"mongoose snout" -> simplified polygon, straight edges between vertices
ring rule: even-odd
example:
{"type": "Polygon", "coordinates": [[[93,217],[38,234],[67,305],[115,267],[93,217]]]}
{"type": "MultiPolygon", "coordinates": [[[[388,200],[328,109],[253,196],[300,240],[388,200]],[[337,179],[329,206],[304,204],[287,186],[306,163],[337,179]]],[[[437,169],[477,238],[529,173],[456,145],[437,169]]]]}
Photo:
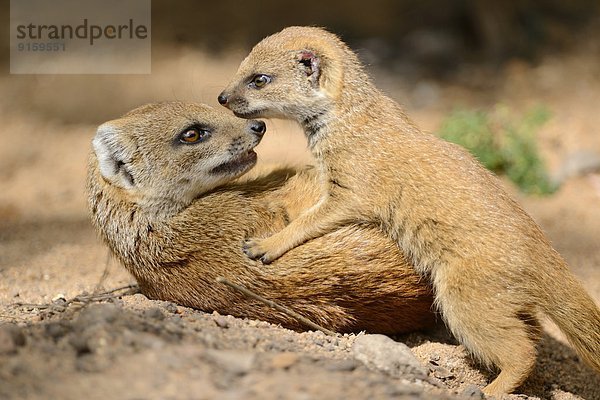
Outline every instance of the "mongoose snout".
{"type": "Polygon", "coordinates": [[[223,91],[218,97],[217,99],[220,104],[229,109],[233,112],[236,117],[245,118],[258,118],[263,116],[261,111],[259,110],[250,109],[248,99],[242,96],[233,94],[233,95],[225,91],[223,91]]]}
{"type": "Polygon", "coordinates": [[[215,167],[211,171],[212,174],[220,174],[237,175],[246,171],[251,167],[255,165],[257,161],[257,155],[254,150],[255,146],[259,144],[266,130],[266,125],[263,121],[253,120],[248,123],[248,129],[254,140],[249,142],[241,136],[232,141],[228,151],[231,156],[231,159],[215,167]]]}
{"type": "Polygon", "coordinates": [[[266,131],[266,125],[263,121],[259,121],[257,120],[255,121],[251,121],[250,130],[254,133],[259,137],[262,138],[262,137],[266,131]]]}
{"type": "Polygon", "coordinates": [[[226,105],[228,101],[228,97],[223,91],[218,97],[217,99],[220,105],[226,105]]]}

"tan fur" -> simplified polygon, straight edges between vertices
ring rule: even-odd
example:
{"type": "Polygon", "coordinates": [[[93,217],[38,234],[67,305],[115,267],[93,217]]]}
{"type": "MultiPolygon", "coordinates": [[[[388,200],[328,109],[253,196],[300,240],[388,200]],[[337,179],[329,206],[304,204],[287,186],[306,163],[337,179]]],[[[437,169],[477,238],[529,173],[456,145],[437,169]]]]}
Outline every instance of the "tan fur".
{"type": "Polygon", "coordinates": [[[207,179],[208,158],[229,154],[233,144],[243,152],[257,145],[257,137],[248,130],[248,122],[207,106],[181,103],[164,103],[143,107],[100,127],[89,163],[87,189],[93,224],[112,251],[138,281],[143,293],[152,298],[172,301],[195,308],[278,323],[293,329],[307,329],[296,320],[243,296],[216,282],[215,277],[222,276],[246,287],[267,298],[289,307],[327,328],[341,332],[366,330],[371,332],[394,333],[418,330],[431,326],[434,320],[430,290],[420,280],[396,246],[375,227],[354,225],[343,228],[290,252],[269,269],[248,259],[241,250],[242,241],[252,235],[268,235],[283,228],[288,221],[319,198],[317,175],[310,169],[300,172],[279,169],[231,182],[250,168],[207,179]],[[103,175],[99,169],[98,152],[106,156],[106,141],[111,143],[111,151],[125,159],[123,166],[133,177],[134,187],[122,188],[117,177],[103,175]],[[175,136],[194,122],[213,127],[211,140],[193,145],[173,146],[175,136]],[[225,185],[206,193],[216,181],[225,185]]]}
{"type": "Polygon", "coordinates": [[[290,27],[258,43],[240,66],[238,72],[219,99],[237,115],[247,117],[282,117],[297,120],[304,128],[310,148],[319,161],[323,193],[319,201],[281,231],[267,238],[249,240],[244,247],[248,255],[269,263],[296,246],[350,223],[374,222],[408,254],[419,272],[428,276],[433,284],[437,304],[454,335],[482,362],[500,368],[500,374],[484,391],[491,396],[511,392],[526,379],[534,365],[539,331],[538,312],[545,312],[558,324],[582,357],[596,370],[600,372],[600,311],[569,271],[565,262],[551,246],[537,225],[505,192],[496,178],[462,148],[420,131],[405,115],[399,105],[376,89],[354,53],[336,36],[320,28],[290,27]],[[268,74],[270,83],[258,88],[253,84],[253,76],[268,74]]]}

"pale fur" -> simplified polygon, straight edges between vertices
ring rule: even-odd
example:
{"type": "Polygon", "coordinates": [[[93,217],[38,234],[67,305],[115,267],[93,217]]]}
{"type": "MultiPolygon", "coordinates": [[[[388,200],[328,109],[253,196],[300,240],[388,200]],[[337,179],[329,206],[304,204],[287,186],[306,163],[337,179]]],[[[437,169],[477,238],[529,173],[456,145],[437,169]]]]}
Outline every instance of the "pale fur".
{"type": "Polygon", "coordinates": [[[222,94],[221,101],[237,115],[245,117],[281,117],[295,120],[303,126],[311,150],[319,162],[323,194],[317,203],[281,231],[267,238],[249,240],[244,247],[248,255],[268,263],[295,247],[350,223],[375,222],[411,258],[417,270],[431,279],[437,305],[451,331],[479,360],[500,370],[498,377],[484,389],[485,394],[496,395],[511,392],[525,380],[534,366],[539,332],[538,311],[548,314],[565,333],[583,359],[600,372],[600,311],[536,224],[519,205],[508,196],[497,179],[463,149],[419,130],[406,116],[398,104],[380,92],[372,83],[355,54],[336,36],[320,28],[290,27],[259,42],[241,64],[235,76],[222,94]],[[252,85],[252,78],[260,73],[271,77],[270,83],[258,88],[252,85]]]}
{"type": "Polygon", "coordinates": [[[242,241],[252,235],[268,235],[284,227],[289,218],[293,218],[319,197],[317,176],[311,168],[300,172],[279,168],[267,168],[233,181],[253,166],[216,176],[208,172],[216,163],[228,161],[258,144],[257,136],[248,129],[248,122],[207,106],[187,103],[161,103],[142,107],[99,128],[89,163],[87,190],[92,222],[106,244],[138,282],[143,293],[152,298],[166,300],[208,311],[260,319],[295,329],[307,329],[299,321],[242,295],[214,281],[219,275],[294,310],[327,328],[341,332],[367,331],[385,333],[396,333],[424,329],[434,324],[431,291],[418,277],[396,246],[375,227],[354,225],[342,228],[286,255],[270,271],[248,259],[241,250],[242,241]],[[213,132],[209,142],[174,147],[174,138],[191,124],[212,126],[213,132]],[[123,167],[133,177],[133,185],[123,181],[123,167]]]}

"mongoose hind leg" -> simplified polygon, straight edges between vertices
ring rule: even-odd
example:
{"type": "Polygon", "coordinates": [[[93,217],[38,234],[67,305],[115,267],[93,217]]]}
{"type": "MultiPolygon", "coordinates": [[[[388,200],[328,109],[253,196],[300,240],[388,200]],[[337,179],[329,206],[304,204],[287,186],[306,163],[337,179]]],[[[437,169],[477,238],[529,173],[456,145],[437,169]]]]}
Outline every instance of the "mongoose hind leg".
{"type": "Polygon", "coordinates": [[[521,360],[517,358],[511,361],[511,365],[503,368],[498,376],[489,384],[483,389],[483,393],[487,396],[493,396],[499,398],[504,394],[511,393],[524,382],[532,370],[535,364],[535,351],[534,355],[525,359],[521,360]],[[517,363],[522,363],[525,362],[525,364],[517,365],[517,363]]]}
{"type": "MultiPolygon", "coordinates": [[[[491,396],[500,396],[513,391],[523,383],[534,367],[536,360],[536,341],[530,335],[528,327],[522,326],[519,330],[512,327],[507,329],[501,325],[491,325],[486,321],[482,321],[480,326],[471,326],[473,331],[461,325],[462,343],[478,358],[486,363],[495,365],[500,371],[499,375],[482,390],[485,394],[491,396]]],[[[450,326],[451,331],[456,328],[450,326]]],[[[517,323],[522,322],[515,319],[517,323]]]]}
{"type": "Polygon", "coordinates": [[[501,372],[483,391],[486,395],[499,396],[513,391],[524,382],[534,367],[536,359],[536,344],[540,338],[541,328],[533,310],[529,308],[524,310],[522,305],[513,302],[508,298],[494,298],[494,290],[490,291],[485,300],[469,298],[465,298],[464,284],[459,284],[453,288],[446,285],[434,285],[436,293],[436,302],[449,328],[457,338],[475,358],[487,366],[496,366],[501,372]]]}

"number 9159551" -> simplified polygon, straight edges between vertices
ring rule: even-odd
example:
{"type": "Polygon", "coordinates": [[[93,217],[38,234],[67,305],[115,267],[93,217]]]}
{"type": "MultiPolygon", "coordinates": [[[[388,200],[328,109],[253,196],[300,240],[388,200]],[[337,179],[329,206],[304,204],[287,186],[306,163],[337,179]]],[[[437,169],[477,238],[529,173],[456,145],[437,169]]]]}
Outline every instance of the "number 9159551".
{"type": "Polygon", "coordinates": [[[48,51],[65,51],[66,48],[65,43],[56,43],[34,42],[30,42],[26,43],[17,43],[17,51],[31,51],[35,52],[37,51],[41,52],[48,51]]]}

